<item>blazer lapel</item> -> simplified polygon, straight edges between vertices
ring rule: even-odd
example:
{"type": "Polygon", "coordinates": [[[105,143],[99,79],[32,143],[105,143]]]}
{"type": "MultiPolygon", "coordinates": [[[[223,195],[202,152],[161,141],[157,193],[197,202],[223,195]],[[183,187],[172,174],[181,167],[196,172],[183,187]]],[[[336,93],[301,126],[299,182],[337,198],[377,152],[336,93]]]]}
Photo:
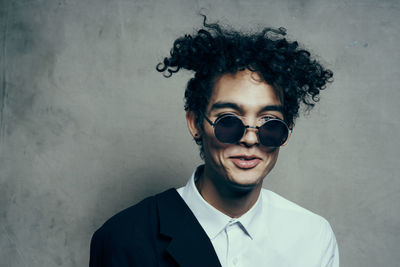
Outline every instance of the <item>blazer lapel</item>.
{"type": "Polygon", "coordinates": [[[217,266],[221,266],[212,244],[207,235],[187,205],[175,189],[170,189],[156,196],[160,222],[160,234],[170,237],[171,241],[167,247],[167,251],[176,261],[181,267],[202,267],[207,266],[212,267],[217,266]]]}

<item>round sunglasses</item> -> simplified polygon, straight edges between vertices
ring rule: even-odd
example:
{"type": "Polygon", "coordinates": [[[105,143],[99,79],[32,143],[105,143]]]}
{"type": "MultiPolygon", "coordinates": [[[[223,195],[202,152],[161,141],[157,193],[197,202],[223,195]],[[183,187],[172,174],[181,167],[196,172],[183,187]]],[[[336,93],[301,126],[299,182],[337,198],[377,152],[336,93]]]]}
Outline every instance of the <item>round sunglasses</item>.
{"type": "Polygon", "coordinates": [[[269,147],[279,147],[285,143],[288,138],[289,134],[291,130],[283,120],[276,118],[269,118],[271,117],[262,118],[263,124],[260,126],[253,126],[245,125],[241,119],[237,116],[232,114],[224,114],[216,119],[214,123],[204,115],[203,116],[207,121],[214,129],[214,133],[216,137],[220,142],[228,144],[235,144],[239,142],[245,134],[248,128],[257,129],[258,138],[260,143],[264,146],[269,147]]]}

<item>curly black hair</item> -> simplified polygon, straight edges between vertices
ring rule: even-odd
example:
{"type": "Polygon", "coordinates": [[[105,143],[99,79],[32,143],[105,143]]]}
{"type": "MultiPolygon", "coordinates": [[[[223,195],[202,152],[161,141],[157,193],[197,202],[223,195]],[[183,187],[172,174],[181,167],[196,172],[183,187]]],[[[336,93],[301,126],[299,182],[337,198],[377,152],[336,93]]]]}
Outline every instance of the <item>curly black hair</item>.
{"type": "MultiPolygon", "coordinates": [[[[272,86],[280,97],[283,105],[284,118],[288,125],[294,125],[294,121],[298,116],[300,104],[304,104],[306,109],[310,110],[319,100],[320,90],[324,89],[327,83],[332,81],[333,74],[331,70],[325,68],[311,56],[310,52],[299,47],[298,41],[289,41],[284,37],[287,31],[283,28],[265,28],[259,33],[247,33],[224,29],[217,23],[207,23],[207,19],[204,15],[203,26],[194,36],[187,34],[175,40],[169,56],[157,65],[156,69],[167,77],[171,76],[182,68],[188,70],[194,71],[194,77],[189,80],[185,92],[185,111],[189,110],[194,112],[198,124],[203,127],[202,118],[209,101],[215,79],[224,74],[232,74],[245,69],[258,73],[265,82],[272,86]]],[[[195,139],[198,144],[202,146],[201,139],[195,139]]]]}

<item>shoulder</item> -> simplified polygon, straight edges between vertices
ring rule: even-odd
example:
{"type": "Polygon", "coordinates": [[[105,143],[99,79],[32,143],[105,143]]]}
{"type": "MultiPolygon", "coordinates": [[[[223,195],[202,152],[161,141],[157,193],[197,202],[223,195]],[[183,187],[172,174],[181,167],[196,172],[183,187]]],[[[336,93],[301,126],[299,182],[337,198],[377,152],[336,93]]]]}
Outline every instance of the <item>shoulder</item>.
{"type": "Polygon", "coordinates": [[[319,215],[316,214],[311,211],[306,209],[274,192],[270,191],[266,189],[262,189],[261,194],[262,192],[263,205],[268,207],[272,211],[283,213],[287,215],[302,216],[312,220],[312,219],[320,221],[324,221],[325,219],[319,215]]]}
{"type": "Polygon", "coordinates": [[[119,212],[107,220],[93,235],[93,240],[101,240],[112,247],[126,243],[124,241],[132,240],[133,237],[137,238],[143,230],[143,225],[147,229],[152,227],[156,220],[156,204],[155,197],[151,196],[132,206],[119,212]]]}
{"type": "Polygon", "coordinates": [[[273,241],[276,249],[282,253],[286,253],[291,248],[297,248],[290,253],[303,256],[297,259],[300,266],[338,266],[339,257],[336,239],[329,222],[325,218],[306,209],[296,204],[269,190],[262,189],[263,207],[264,220],[268,220],[268,235],[273,241]]]}
{"type": "Polygon", "coordinates": [[[139,266],[155,266],[161,250],[159,248],[165,246],[165,240],[159,237],[158,203],[160,198],[166,202],[173,201],[175,195],[177,194],[175,189],[170,189],[160,194],[149,197],[134,205],[116,214],[106,221],[92,236],[90,248],[90,266],[119,266],[123,267],[132,265],[139,266]]]}
{"type": "Polygon", "coordinates": [[[136,204],[119,212],[107,220],[93,235],[93,239],[100,239],[104,240],[112,246],[124,244],[125,242],[128,244],[133,244],[133,240],[138,241],[142,239],[147,240],[152,236],[155,236],[158,229],[158,221],[157,198],[162,197],[168,201],[168,193],[174,189],[170,189],[157,195],[148,197],[136,204]]]}
{"type": "MultiPolygon", "coordinates": [[[[303,239],[313,240],[323,242],[328,242],[332,239],[334,239],[334,234],[328,221],[321,216],[311,211],[306,209],[291,201],[269,190],[263,189],[262,192],[263,206],[266,210],[267,215],[270,223],[270,227],[283,230],[289,235],[303,239]]],[[[281,233],[284,231],[278,231],[281,233]]]]}

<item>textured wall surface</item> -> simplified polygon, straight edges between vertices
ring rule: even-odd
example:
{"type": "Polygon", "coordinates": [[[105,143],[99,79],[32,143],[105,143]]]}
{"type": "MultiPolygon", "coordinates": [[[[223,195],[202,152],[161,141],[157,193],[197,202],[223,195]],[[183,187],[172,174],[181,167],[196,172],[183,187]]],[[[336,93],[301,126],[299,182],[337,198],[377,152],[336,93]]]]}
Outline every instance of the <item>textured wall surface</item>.
{"type": "Polygon", "coordinates": [[[398,175],[400,152],[399,131],[400,65],[400,2],[395,0],[281,0],[214,1],[176,0],[167,1],[141,0],[0,0],[0,267],[35,266],[87,266],[90,236],[108,217],[145,197],[170,187],[183,185],[200,159],[186,128],[183,107],[183,90],[190,73],[181,73],[167,80],[155,71],[155,65],[168,53],[174,39],[200,26],[202,19],[197,14],[200,9],[213,21],[217,20],[240,29],[260,29],[262,25],[287,28],[290,39],[297,39],[321,57],[323,62],[335,72],[335,81],[322,95],[320,104],[309,114],[299,119],[289,145],[283,148],[274,171],[267,177],[264,186],[327,218],[335,231],[340,246],[341,266],[398,266],[400,259],[398,244],[400,240],[400,180],[398,175]]]}

